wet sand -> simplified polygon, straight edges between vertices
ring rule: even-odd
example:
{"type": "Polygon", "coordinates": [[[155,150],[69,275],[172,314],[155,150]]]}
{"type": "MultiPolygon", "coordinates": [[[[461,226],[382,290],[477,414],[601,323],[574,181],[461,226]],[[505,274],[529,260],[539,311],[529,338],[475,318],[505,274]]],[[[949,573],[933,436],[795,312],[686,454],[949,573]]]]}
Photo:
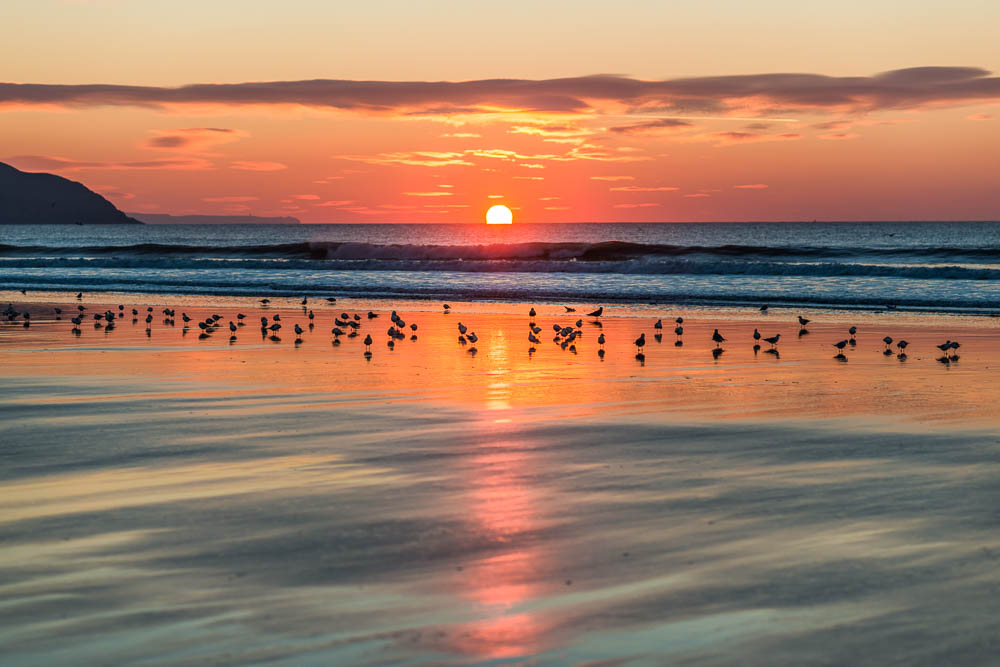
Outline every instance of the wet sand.
{"type": "Polygon", "coordinates": [[[261,337],[256,303],[94,295],[79,337],[69,333],[73,299],[59,302],[64,320],[53,320],[54,298],[16,305],[32,312],[31,325],[0,323],[2,443],[0,450],[0,646],[6,664],[523,664],[991,664],[996,656],[997,564],[998,389],[1000,328],[989,318],[935,318],[899,313],[804,313],[814,321],[801,338],[794,312],[610,310],[600,326],[585,316],[576,355],[554,343],[551,324],[572,325],[581,314],[537,305],[541,344],[529,355],[527,305],[456,304],[449,316],[429,302],[396,303],[403,320],[418,323],[417,337],[388,350],[386,302],[315,303],[316,327],[295,344],[292,324],[309,322],[293,300],[270,304],[284,325],[278,342],[261,337]],[[181,310],[193,316],[248,314],[234,342],[225,326],[205,340],[182,332],[181,310]],[[334,315],[371,309],[381,317],[362,321],[361,336],[331,345],[334,315]],[[119,300],[143,313],[105,333],[90,316],[119,300]],[[782,335],[778,355],[751,349],[753,328],[782,335]],[[910,341],[906,359],[883,355],[885,334],[910,341]],[[958,359],[942,362],[934,345],[948,338],[962,341],[958,359]],[[479,334],[475,355],[457,341],[459,320],[479,334]],[[840,361],[832,345],[857,324],[857,342],[840,361]],[[728,340],[716,358],[710,336],[717,327],[728,340]],[[645,360],[637,361],[632,341],[646,331],[645,360]],[[678,314],[685,318],[682,347],[672,332],[678,314]],[[146,304],[157,304],[148,336],[143,321],[146,304]],[[177,309],[175,326],[162,323],[165,304],[177,309]],[[365,333],[375,338],[370,361],[362,355],[365,333]],[[662,343],[654,338],[653,320],[665,317],[662,343]],[[608,337],[603,359],[597,355],[599,333],[608,337]]]}

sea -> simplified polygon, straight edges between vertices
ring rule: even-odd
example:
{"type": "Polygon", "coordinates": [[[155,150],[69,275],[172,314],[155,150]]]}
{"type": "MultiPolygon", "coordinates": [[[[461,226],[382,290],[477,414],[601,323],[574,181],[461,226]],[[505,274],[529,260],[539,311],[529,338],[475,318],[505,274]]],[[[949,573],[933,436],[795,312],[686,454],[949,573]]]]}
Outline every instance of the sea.
{"type": "Polygon", "coordinates": [[[590,223],[487,225],[453,224],[158,225],[0,225],[0,288],[10,290],[131,292],[233,296],[325,296],[506,301],[620,303],[737,306],[756,304],[853,309],[882,308],[931,312],[990,313],[1000,309],[1000,222],[798,222],[794,223],[590,223]]]}

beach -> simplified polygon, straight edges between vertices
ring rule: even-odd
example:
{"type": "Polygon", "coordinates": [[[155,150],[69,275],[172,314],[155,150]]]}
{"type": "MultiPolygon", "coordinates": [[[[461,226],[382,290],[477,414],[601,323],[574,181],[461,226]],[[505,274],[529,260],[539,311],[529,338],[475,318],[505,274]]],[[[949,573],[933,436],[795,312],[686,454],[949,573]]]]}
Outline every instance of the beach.
{"type": "Polygon", "coordinates": [[[0,294],[32,317],[0,324],[3,440],[0,491],[0,644],[5,664],[725,664],[991,664],[995,655],[998,454],[995,377],[1000,367],[1000,327],[995,317],[903,312],[805,309],[609,307],[600,319],[583,315],[595,304],[522,303],[453,301],[447,314],[436,300],[310,299],[314,330],[297,298],[275,298],[264,308],[252,298],[89,293],[78,302],[71,294],[0,294]],[[361,315],[359,336],[334,345],[331,329],[341,313],[361,315]],[[122,303],[128,316],[108,332],[91,317],[122,303]],[[753,329],[781,335],[776,354],[753,349],[753,329]],[[571,351],[554,342],[552,324],[582,330],[571,351]],[[390,311],[404,319],[406,337],[387,347],[390,311]],[[283,323],[278,342],[260,334],[260,316],[283,323]],[[223,326],[205,339],[195,325],[214,312],[223,326]],[[884,353],[886,336],[909,341],[906,357],[884,353]],[[858,326],[856,344],[834,359],[850,325],[858,326]],[[78,303],[86,308],[79,337],[69,333],[78,303]],[[479,336],[476,344],[458,342],[459,321],[479,336]],[[227,327],[240,311],[248,316],[232,342],[227,327]],[[527,342],[533,306],[540,344],[527,342]],[[947,339],[962,341],[955,354],[935,349],[947,339]],[[372,334],[371,359],[364,357],[364,335],[372,334]],[[163,308],[175,309],[174,325],[164,324],[163,308]],[[632,341],[646,333],[642,360],[632,341]],[[185,336],[180,312],[195,318],[185,336]],[[718,346],[710,339],[715,328],[728,340],[718,346]],[[800,336],[799,314],[812,320],[800,336]],[[293,324],[306,328],[297,344],[293,324]]]}

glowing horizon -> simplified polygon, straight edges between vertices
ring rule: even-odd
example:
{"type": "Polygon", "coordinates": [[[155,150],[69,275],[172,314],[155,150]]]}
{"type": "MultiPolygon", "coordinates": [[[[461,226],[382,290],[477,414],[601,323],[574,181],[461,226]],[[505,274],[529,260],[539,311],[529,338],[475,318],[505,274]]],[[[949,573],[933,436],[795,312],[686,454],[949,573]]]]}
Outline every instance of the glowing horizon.
{"type": "Polygon", "coordinates": [[[781,0],[752,11],[732,2],[725,13],[694,8],[672,9],[638,3],[625,24],[611,7],[557,1],[546,7],[513,0],[509,14],[487,22],[498,34],[506,30],[513,48],[481,49],[481,9],[429,13],[393,1],[392,19],[377,7],[330,8],[322,3],[294,0],[284,13],[222,0],[209,7],[182,0],[170,9],[109,0],[14,0],[13,15],[23,19],[0,29],[0,56],[11,65],[0,83],[0,160],[24,170],[53,172],[82,182],[130,213],[293,216],[305,222],[463,222],[477,224],[499,193],[517,204],[517,222],[876,220],[978,220],[999,218],[1000,76],[1000,57],[987,24],[1000,22],[1000,9],[960,0],[948,15],[913,16],[889,35],[882,28],[913,7],[893,0],[877,7],[848,3],[837,17],[817,17],[799,5],[781,0]],[[824,50],[820,35],[835,41],[846,34],[869,50],[824,50]],[[323,28],[348,21],[355,29],[331,41],[323,28]],[[558,30],[571,8],[581,31],[558,30]],[[184,19],[186,9],[200,16],[197,28],[184,19]],[[632,76],[586,73],[633,70],[632,76]],[[274,44],[274,50],[257,49],[255,40],[274,44]],[[756,48],[766,36],[774,50],[756,48]]]}

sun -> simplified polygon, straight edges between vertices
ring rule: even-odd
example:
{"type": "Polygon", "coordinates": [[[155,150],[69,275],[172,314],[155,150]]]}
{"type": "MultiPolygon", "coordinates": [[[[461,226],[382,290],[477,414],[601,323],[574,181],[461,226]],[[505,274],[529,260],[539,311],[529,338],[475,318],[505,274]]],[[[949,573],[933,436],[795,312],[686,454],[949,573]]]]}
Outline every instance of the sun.
{"type": "Polygon", "coordinates": [[[512,212],[506,205],[495,205],[490,207],[486,213],[486,223],[489,225],[507,225],[512,224],[512,212]]]}

